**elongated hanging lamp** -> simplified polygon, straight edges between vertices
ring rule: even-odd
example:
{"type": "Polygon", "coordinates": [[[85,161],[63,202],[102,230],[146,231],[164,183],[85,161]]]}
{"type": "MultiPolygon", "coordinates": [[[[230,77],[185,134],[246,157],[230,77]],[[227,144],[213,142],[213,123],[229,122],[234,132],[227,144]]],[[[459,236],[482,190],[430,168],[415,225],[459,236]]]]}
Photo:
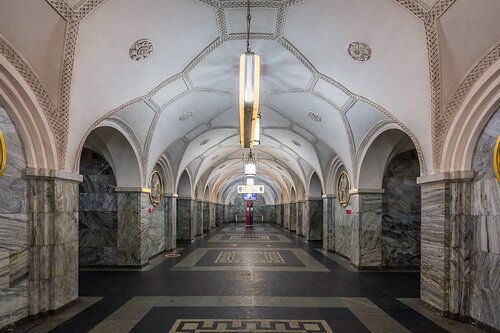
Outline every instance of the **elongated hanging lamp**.
{"type": "Polygon", "coordinates": [[[240,126],[241,144],[242,148],[253,148],[255,135],[257,118],[259,113],[260,70],[260,57],[250,50],[250,24],[251,20],[250,9],[250,0],[247,0],[247,51],[241,55],[240,60],[239,89],[240,126]]]}

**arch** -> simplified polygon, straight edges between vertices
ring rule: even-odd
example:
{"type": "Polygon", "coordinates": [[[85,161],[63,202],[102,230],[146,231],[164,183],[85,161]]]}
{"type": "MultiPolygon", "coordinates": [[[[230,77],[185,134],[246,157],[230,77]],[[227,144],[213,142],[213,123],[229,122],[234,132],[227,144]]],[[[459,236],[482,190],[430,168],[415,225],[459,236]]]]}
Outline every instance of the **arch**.
{"type": "Polygon", "coordinates": [[[295,203],[297,201],[297,197],[295,187],[292,187],[290,198],[290,203],[295,203]]]}
{"type": "Polygon", "coordinates": [[[93,130],[86,139],[84,146],[101,154],[111,165],[116,177],[117,187],[142,187],[142,172],[137,153],[124,133],[114,126],[108,126],[103,123],[103,125],[93,130]]]}
{"type": "Polygon", "coordinates": [[[190,199],[192,198],[192,194],[191,179],[187,171],[188,170],[184,170],[179,180],[177,192],[179,196],[179,198],[190,199]]]}
{"type": "Polygon", "coordinates": [[[174,175],[172,171],[171,165],[168,159],[168,158],[163,155],[162,155],[158,161],[157,164],[162,169],[164,178],[164,190],[165,194],[171,193],[172,195],[175,191],[175,186],[174,175]]]}
{"type": "MultiPolygon", "coordinates": [[[[28,167],[43,169],[50,169],[54,170],[59,169],[59,164],[57,150],[56,140],[43,108],[34,92],[18,71],[8,62],[6,58],[0,55],[0,102],[4,107],[15,127],[17,131],[24,148],[25,159],[28,167]]],[[[48,102],[48,96],[44,97],[48,102]]]]}
{"type": "Polygon", "coordinates": [[[381,189],[385,170],[387,165],[392,158],[400,153],[410,150],[416,149],[414,144],[410,137],[403,131],[396,128],[391,127],[389,128],[384,128],[368,143],[365,151],[360,153],[360,163],[358,173],[358,182],[357,186],[359,190],[381,189]]]}
{"type": "Polygon", "coordinates": [[[480,134],[488,121],[496,110],[500,107],[500,60],[493,64],[475,84],[465,98],[456,115],[445,138],[439,171],[444,172],[467,171],[471,170],[472,166],[472,158],[475,146],[480,134]]]}
{"type": "Polygon", "coordinates": [[[210,191],[208,186],[205,187],[205,188],[203,200],[205,201],[203,202],[210,202],[210,191]]]}
{"type": "Polygon", "coordinates": [[[308,198],[313,199],[317,199],[321,198],[322,194],[322,185],[320,180],[316,172],[315,172],[311,175],[308,188],[309,189],[308,198]]]}

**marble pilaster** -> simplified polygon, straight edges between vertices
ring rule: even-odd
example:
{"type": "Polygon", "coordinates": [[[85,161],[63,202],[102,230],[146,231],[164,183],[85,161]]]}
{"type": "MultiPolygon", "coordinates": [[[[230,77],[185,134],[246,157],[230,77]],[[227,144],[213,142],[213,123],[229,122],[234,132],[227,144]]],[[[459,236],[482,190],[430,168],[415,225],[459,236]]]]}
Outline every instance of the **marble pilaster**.
{"type": "Polygon", "coordinates": [[[195,228],[196,232],[195,235],[202,235],[204,227],[203,226],[203,203],[201,200],[197,200],[196,203],[196,207],[195,224],[195,228]]]}
{"type": "Polygon", "coordinates": [[[191,199],[187,198],[177,198],[177,221],[176,219],[177,240],[186,240],[190,241],[193,240],[196,232],[195,227],[195,217],[193,216],[196,210],[195,201],[191,199]]]}
{"type": "Polygon", "coordinates": [[[283,213],[283,227],[286,229],[290,229],[290,208],[291,204],[284,204],[283,213]]]}
{"type": "Polygon", "coordinates": [[[328,196],[324,196],[323,199],[323,249],[329,251],[335,251],[335,234],[334,205],[335,197],[328,196]]]}

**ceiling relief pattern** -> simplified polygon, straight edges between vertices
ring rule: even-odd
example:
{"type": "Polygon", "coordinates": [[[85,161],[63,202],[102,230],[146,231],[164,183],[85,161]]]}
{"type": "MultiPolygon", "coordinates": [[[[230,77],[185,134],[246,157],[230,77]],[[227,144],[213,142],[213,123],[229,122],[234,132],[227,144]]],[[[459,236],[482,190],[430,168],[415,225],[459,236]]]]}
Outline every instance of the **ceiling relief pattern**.
{"type": "MultiPolygon", "coordinates": [[[[282,165],[299,182],[314,170],[328,178],[328,163],[339,154],[332,139],[326,143],[324,125],[329,124],[344,137],[341,145],[347,147],[341,156],[355,186],[360,155],[381,126],[396,126],[408,134],[416,147],[423,175],[426,171],[423,150],[418,140],[422,140],[428,163],[436,170],[439,165],[443,140],[458,109],[471,88],[491,65],[500,59],[500,43],[491,49],[468,73],[447,101],[443,101],[448,95],[442,92],[442,85],[449,86],[443,78],[440,50],[440,18],[457,0],[436,0],[431,6],[415,0],[388,0],[389,6],[413,23],[422,38],[421,51],[427,46],[426,55],[422,54],[422,64],[429,67],[428,79],[425,75],[426,98],[430,96],[430,110],[432,135],[424,137],[397,108],[376,96],[372,96],[324,65],[308,51],[309,44],[294,39],[297,32],[290,33],[290,21],[297,26],[296,11],[318,2],[298,0],[251,0],[251,6],[255,14],[256,30],[250,35],[253,49],[271,50],[281,61],[266,73],[272,73],[286,62],[287,70],[296,76],[288,86],[277,80],[265,83],[271,88],[262,91],[262,103],[269,115],[263,114],[263,119],[272,123],[263,124],[263,139],[267,141],[261,149],[266,161],[284,162],[286,157],[276,159],[272,152],[282,149],[281,155],[288,156],[294,166],[282,165]],[[369,127],[357,126],[355,114],[363,104],[373,107],[384,119],[369,127]],[[279,101],[284,96],[291,98],[303,97],[312,103],[318,101],[327,103],[326,107],[311,108],[300,106],[300,110],[291,110],[279,101]],[[319,161],[300,155],[305,146],[316,154],[319,161]],[[283,137],[274,135],[272,130],[284,130],[283,137]],[[296,133],[299,137],[297,146],[291,140],[296,133]],[[410,12],[417,20],[404,12],[410,12]],[[264,18],[273,18],[264,23],[264,18]],[[332,119],[339,119],[334,125],[332,119]]],[[[197,12],[200,7],[204,16],[213,12],[210,22],[211,33],[183,58],[179,66],[151,82],[138,94],[133,93],[110,104],[86,125],[92,124],[81,140],[80,149],[89,133],[107,119],[127,133],[139,155],[144,181],[159,157],[173,156],[184,164],[195,178],[207,184],[214,181],[213,177],[222,173],[213,171],[234,158],[217,151],[238,147],[238,140],[234,135],[225,137],[222,141],[211,139],[210,143],[200,149],[201,137],[204,133],[238,128],[230,114],[238,106],[237,87],[232,89],[232,83],[216,85],[202,79],[220,50],[235,50],[246,37],[240,26],[239,18],[247,3],[245,0],[196,0],[186,7],[197,12]],[[164,152],[158,156],[157,134],[166,130],[164,119],[168,119],[170,125],[182,130],[176,141],[168,141],[163,149],[176,145],[174,153],[164,152]],[[146,122],[139,127],[124,120],[121,113],[134,104],[140,104],[148,115],[146,122]],[[187,101],[200,93],[202,99],[217,95],[216,99],[229,101],[216,109],[192,108],[187,101]],[[188,158],[186,152],[191,144],[197,146],[196,155],[188,158]]],[[[28,62],[6,41],[0,37],[0,51],[15,67],[30,85],[47,115],[56,137],[60,167],[73,162],[70,156],[66,157],[68,141],[69,104],[79,29],[81,44],[84,44],[86,28],[92,21],[80,22],[107,0],[88,0],[76,7],[63,0],[45,0],[66,22],[66,26],[58,100],[50,100],[43,83],[28,62]]],[[[347,38],[340,43],[343,59],[365,71],[386,56],[384,49],[369,35],[343,34],[347,38]],[[369,61],[363,65],[354,63],[351,58],[361,62],[369,61]]],[[[132,47],[130,56],[134,61],[144,59],[154,51],[154,57],[135,65],[145,68],[155,60],[164,46],[161,40],[148,33],[131,38],[121,52],[127,62],[134,66],[126,54],[133,40],[147,36],[152,40],[138,40],[132,47]]],[[[107,13],[111,0],[100,9],[98,13],[107,13]]],[[[226,72],[235,71],[226,61],[226,72]]],[[[376,6],[384,7],[387,3],[380,1],[376,6]]],[[[79,162],[75,161],[74,168],[78,169],[79,162]]],[[[291,186],[298,187],[291,179],[291,186]]],[[[75,89],[79,84],[75,78],[75,89]]]]}
{"type": "Polygon", "coordinates": [[[489,68],[500,59],[500,43],[493,47],[484,58],[482,58],[478,64],[470,71],[460,84],[447,103],[444,111],[438,121],[438,128],[443,129],[440,133],[441,137],[436,139],[438,140],[436,148],[436,152],[439,164],[441,162],[443,146],[444,141],[453,120],[459,108],[466,96],[470,91],[472,87],[477,81],[486,71],[489,68]]]}

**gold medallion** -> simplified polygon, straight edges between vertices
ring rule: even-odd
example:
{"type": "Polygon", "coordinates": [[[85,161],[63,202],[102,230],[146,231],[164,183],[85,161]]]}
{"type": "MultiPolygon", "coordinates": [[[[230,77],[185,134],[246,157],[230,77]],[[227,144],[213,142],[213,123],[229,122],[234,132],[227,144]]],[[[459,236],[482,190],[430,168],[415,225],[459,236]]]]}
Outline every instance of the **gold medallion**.
{"type": "Polygon", "coordinates": [[[0,175],[1,177],[3,173],[6,165],[6,151],[5,142],[1,130],[0,132],[0,175]]]}
{"type": "Polygon", "coordinates": [[[151,176],[151,186],[150,199],[151,203],[154,207],[158,207],[160,205],[163,195],[163,188],[162,179],[160,175],[157,171],[154,171],[151,176]]]}
{"type": "Polygon", "coordinates": [[[500,182],[500,133],[497,138],[497,139],[493,153],[493,167],[497,181],[500,182]]]}
{"type": "Polygon", "coordinates": [[[337,197],[340,205],[344,208],[348,206],[350,199],[350,184],[349,177],[347,173],[348,172],[343,171],[340,175],[337,182],[337,197]]]}

